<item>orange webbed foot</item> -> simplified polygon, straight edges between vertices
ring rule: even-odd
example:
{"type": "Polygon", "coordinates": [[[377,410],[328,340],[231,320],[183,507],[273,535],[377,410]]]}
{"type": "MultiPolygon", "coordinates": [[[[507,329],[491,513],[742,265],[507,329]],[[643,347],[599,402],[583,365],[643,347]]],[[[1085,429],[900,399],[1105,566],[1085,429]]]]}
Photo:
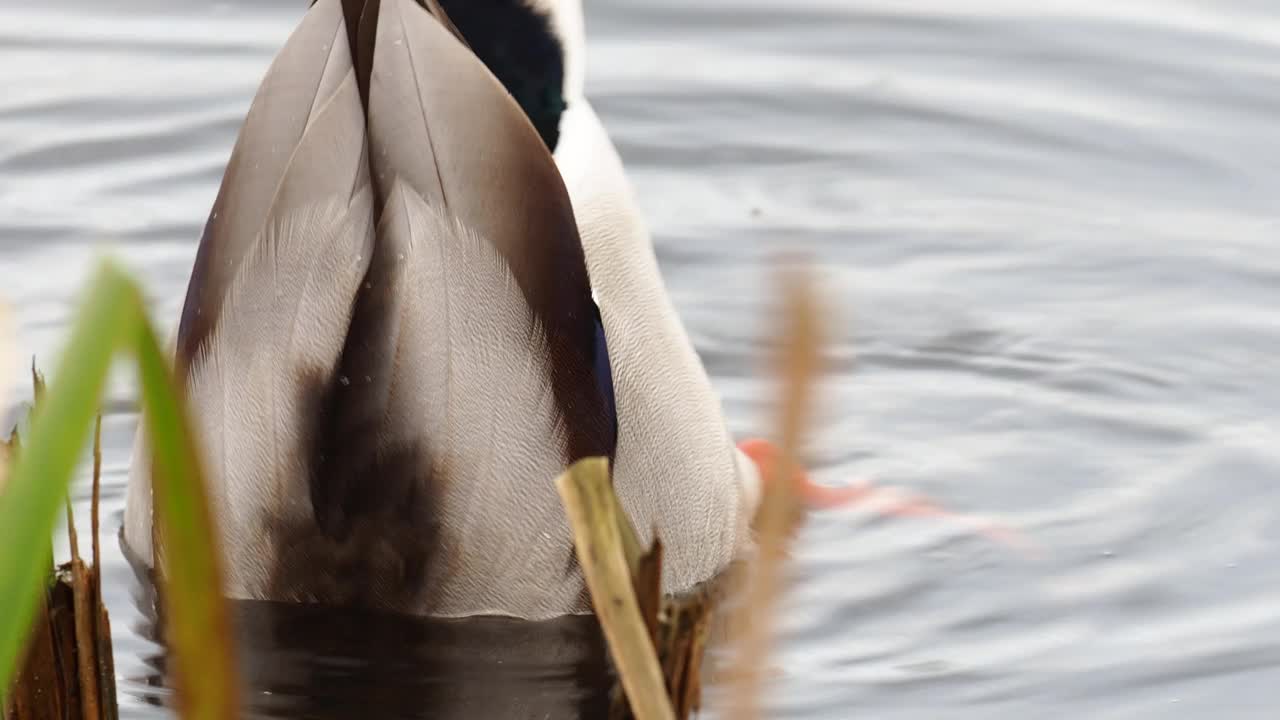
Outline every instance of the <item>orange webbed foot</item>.
{"type": "MultiPolygon", "coordinates": [[[[856,506],[865,506],[881,515],[893,517],[932,517],[963,523],[986,538],[1028,554],[1034,547],[1021,533],[995,522],[949,510],[929,498],[896,487],[878,487],[863,479],[846,486],[827,486],[814,483],[805,471],[799,470],[791,479],[800,498],[809,509],[826,511],[856,506]]],[[[762,478],[769,478],[778,455],[775,446],[765,440],[751,439],[738,444],[739,449],[755,463],[762,478]]]]}

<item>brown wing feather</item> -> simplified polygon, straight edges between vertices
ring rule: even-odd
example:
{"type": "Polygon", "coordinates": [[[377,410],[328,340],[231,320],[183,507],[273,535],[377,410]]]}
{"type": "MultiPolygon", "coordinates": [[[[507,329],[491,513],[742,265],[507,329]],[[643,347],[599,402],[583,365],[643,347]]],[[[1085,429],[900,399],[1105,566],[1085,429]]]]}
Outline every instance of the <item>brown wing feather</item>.
{"type": "Polygon", "coordinates": [[[309,122],[325,103],[321,90],[335,91],[340,80],[328,72],[332,58],[348,56],[348,51],[339,34],[342,26],[341,7],[335,3],[324,1],[310,10],[282,49],[268,71],[251,106],[230,159],[200,243],[188,289],[178,333],[176,361],[180,372],[186,374],[191,360],[217,324],[228,287],[249,247],[267,222],[279,185],[309,122]],[[323,83],[327,75],[338,82],[323,83]]]}

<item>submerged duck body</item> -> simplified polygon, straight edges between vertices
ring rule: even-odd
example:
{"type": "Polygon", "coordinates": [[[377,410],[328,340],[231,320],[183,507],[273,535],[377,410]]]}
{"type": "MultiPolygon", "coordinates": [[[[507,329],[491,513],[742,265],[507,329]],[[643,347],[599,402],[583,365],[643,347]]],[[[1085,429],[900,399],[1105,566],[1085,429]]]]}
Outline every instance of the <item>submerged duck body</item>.
{"type": "MultiPolygon", "coordinates": [[[[197,427],[227,562],[227,593],[234,598],[322,603],[440,616],[495,614],[540,619],[591,609],[553,480],[569,463],[592,454],[612,457],[615,488],[638,528],[659,533],[665,543],[664,586],[675,593],[715,577],[750,546],[748,519],[759,491],[757,469],[732,443],[711,385],[666,295],[649,240],[615,150],[582,92],[581,8],[574,4],[493,0],[490,15],[416,0],[320,0],[311,7],[268,71],[243,125],[198,250],[176,339],[175,361],[197,427]],[[512,32],[534,33],[518,54],[500,52],[512,32]]],[[[123,538],[130,554],[148,566],[154,563],[149,473],[140,435],[130,485],[123,538]]]]}

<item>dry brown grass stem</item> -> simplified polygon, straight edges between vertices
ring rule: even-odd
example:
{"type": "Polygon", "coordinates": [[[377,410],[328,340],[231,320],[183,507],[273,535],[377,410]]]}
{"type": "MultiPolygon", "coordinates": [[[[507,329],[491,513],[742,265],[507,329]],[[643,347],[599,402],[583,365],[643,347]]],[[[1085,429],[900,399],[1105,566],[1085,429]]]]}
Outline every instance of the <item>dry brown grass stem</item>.
{"type": "Polygon", "coordinates": [[[733,669],[729,676],[734,686],[730,696],[730,717],[736,720],[759,720],[762,716],[761,703],[764,679],[773,644],[774,622],[782,590],[784,564],[791,538],[803,519],[803,511],[792,478],[796,476],[812,403],[814,381],[818,374],[821,337],[818,305],[809,273],[801,267],[788,267],[782,274],[783,304],[778,346],[774,358],[778,375],[782,379],[777,441],[780,455],[764,480],[764,492],[757,523],[758,554],[749,573],[745,588],[746,593],[733,626],[738,633],[733,669]]]}
{"type": "Polygon", "coordinates": [[[613,494],[607,458],[588,458],[579,461],[555,481],[566,510],[574,535],[577,554],[599,620],[636,720],[674,720],[675,714],[667,694],[661,666],[634,587],[624,539],[623,523],[630,524],[613,494]]]}

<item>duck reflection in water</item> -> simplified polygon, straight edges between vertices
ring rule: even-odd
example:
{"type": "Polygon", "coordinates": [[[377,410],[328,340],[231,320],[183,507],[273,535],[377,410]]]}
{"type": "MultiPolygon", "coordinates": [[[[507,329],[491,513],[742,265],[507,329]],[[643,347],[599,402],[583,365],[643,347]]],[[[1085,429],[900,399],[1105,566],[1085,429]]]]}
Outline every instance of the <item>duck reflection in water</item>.
{"type": "MultiPolygon", "coordinates": [[[[496,718],[521,720],[606,718],[614,683],[601,630],[591,615],[573,615],[541,621],[496,617],[438,619],[362,610],[340,610],[313,605],[257,601],[232,601],[231,608],[239,645],[245,717],[332,720],[359,718],[426,720],[496,718]]],[[[170,688],[163,647],[147,659],[152,671],[143,681],[156,689],[170,688]]],[[[167,704],[168,691],[160,690],[145,699],[154,705],[167,704]]],[[[142,632],[156,638],[153,618],[142,632]]]]}

